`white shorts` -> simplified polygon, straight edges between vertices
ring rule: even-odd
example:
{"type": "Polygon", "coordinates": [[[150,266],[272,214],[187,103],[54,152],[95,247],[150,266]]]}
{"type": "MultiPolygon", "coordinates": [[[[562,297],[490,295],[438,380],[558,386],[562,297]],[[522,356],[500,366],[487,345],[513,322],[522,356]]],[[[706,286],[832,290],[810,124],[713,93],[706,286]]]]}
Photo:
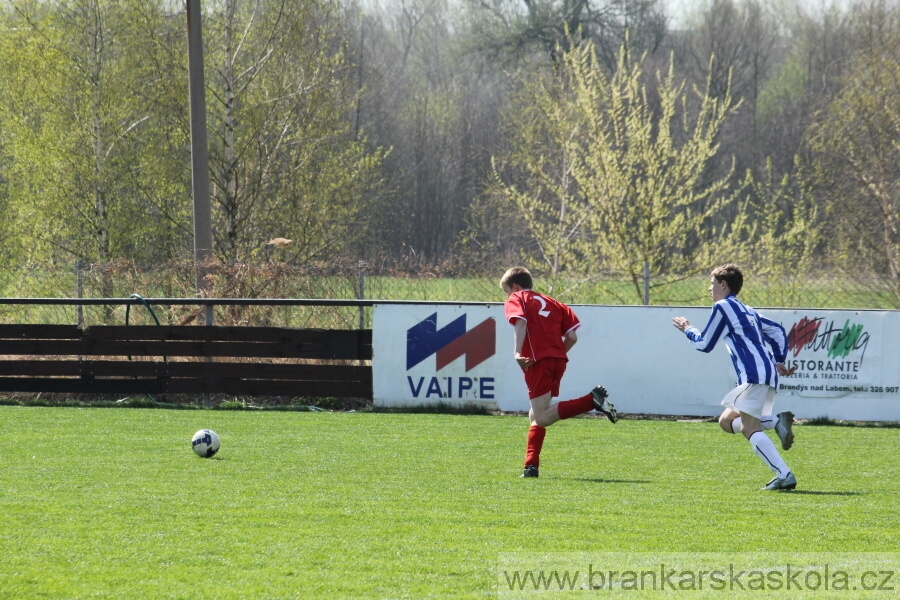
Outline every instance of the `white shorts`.
{"type": "Polygon", "coordinates": [[[746,383],[738,386],[726,395],[720,404],[736,411],[748,414],[758,419],[771,414],[776,394],[775,388],[765,384],[746,383]]]}

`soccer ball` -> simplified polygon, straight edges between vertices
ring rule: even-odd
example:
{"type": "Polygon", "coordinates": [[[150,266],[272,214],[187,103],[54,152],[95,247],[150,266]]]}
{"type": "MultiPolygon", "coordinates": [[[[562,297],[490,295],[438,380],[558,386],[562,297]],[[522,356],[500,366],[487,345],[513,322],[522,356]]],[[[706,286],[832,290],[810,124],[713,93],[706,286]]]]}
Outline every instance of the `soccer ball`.
{"type": "Polygon", "coordinates": [[[192,447],[194,452],[199,456],[205,458],[209,458],[215,455],[218,451],[220,447],[220,439],[216,432],[209,429],[202,429],[195,433],[192,439],[192,447]]]}

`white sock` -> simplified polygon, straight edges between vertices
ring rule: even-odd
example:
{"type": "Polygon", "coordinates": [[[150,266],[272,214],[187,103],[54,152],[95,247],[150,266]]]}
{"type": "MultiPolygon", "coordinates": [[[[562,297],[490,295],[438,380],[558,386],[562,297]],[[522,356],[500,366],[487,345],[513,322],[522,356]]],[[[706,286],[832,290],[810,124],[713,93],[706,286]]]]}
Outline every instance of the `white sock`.
{"type": "Polygon", "coordinates": [[[760,431],[752,434],[748,441],[749,441],[754,451],[775,474],[779,478],[784,478],[790,471],[780,455],[771,439],[764,433],[760,431]]]}
{"type": "MultiPolygon", "coordinates": [[[[767,415],[769,416],[763,416],[760,420],[761,425],[763,430],[769,430],[774,428],[777,421],[777,416],[767,415]]],[[[741,417],[737,416],[732,422],[733,433],[741,433],[742,429],[742,424],[741,417]]]]}

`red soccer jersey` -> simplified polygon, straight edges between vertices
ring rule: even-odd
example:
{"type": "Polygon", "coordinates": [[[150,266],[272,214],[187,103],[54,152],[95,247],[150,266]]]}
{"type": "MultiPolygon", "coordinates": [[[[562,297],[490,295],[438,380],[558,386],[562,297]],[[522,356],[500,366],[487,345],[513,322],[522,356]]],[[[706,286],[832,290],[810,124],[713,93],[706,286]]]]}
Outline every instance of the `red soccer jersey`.
{"type": "Polygon", "coordinates": [[[505,316],[512,325],[515,319],[525,319],[527,326],[527,331],[521,354],[535,361],[548,357],[568,358],[563,340],[566,333],[579,327],[580,323],[576,315],[567,305],[548,296],[542,295],[531,290],[521,290],[510,295],[505,303],[505,316]]]}

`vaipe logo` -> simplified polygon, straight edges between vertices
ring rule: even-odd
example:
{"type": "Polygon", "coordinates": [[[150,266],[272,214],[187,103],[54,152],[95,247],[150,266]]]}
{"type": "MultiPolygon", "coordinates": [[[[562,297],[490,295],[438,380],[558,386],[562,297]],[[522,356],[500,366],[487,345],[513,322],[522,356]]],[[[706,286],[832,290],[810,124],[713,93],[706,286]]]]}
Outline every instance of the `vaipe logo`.
{"type": "MultiPolygon", "coordinates": [[[[465,371],[468,372],[491,357],[496,353],[496,322],[494,318],[487,318],[470,330],[466,330],[466,314],[462,315],[439,330],[437,324],[438,312],[430,316],[407,330],[407,371],[420,364],[433,355],[436,357],[434,372],[439,371],[460,357],[465,356],[465,371]]],[[[452,399],[467,401],[492,401],[494,397],[495,376],[448,376],[440,377],[436,375],[406,376],[410,394],[414,398],[445,401],[452,399]]]]}
{"type": "Polygon", "coordinates": [[[440,370],[461,356],[465,355],[465,371],[469,371],[495,354],[496,348],[496,322],[491,318],[486,319],[469,331],[466,330],[466,314],[461,316],[439,330],[437,326],[437,312],[407,330],[407,370],[419,364],[431,356],[436,355],[436,371],[440,370]]]}

